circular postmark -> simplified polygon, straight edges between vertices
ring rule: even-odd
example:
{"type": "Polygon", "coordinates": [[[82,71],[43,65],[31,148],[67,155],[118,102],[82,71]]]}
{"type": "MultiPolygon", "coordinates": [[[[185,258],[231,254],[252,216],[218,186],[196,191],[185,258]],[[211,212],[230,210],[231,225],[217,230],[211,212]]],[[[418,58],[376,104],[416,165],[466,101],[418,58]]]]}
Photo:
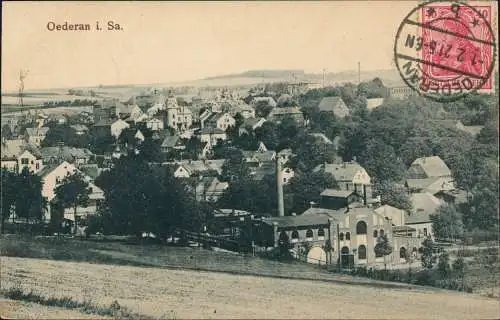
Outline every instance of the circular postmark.
{"type": "Polygon", "coordinates": [[[445,1],[432,1],[420,5],[411,11],[402,22],[397,31],[394,47],[394,59],[399,72],[405,83],[421,95],[442,102],[453,101],[461,98],[469,93],[478,91],[489,92],[493,91],[493,82],[492,75],[494,68],[496,49],[494,34],[491,26],[492,10],[491,5],[471,5],[466,3],[445,1]]]}

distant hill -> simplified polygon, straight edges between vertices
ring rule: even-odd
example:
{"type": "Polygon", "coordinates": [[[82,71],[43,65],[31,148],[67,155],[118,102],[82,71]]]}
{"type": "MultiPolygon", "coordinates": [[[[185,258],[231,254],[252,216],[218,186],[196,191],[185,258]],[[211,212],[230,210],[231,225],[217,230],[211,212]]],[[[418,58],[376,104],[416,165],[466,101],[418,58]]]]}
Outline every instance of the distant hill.
{"type": "Polygon", "coordinates": [[[289,79],[292,74],[300,78],[304,76],[305,74],[304,70],[294,69],[269,69],[267,70],[251,70],[247,71],[237,74],[233,74],[211,77],[206,78],[202,80],[211,80],[229,78],[274,78],[272,79],[280,78],[284,80],[289,79]]]}

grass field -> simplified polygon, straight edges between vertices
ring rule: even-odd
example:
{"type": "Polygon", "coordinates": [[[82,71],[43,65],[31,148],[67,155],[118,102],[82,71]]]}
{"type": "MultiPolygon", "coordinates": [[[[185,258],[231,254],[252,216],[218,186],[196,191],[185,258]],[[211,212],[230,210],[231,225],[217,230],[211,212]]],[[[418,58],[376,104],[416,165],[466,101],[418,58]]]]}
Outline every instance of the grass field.
{"type": "MultiPolygon", "coordinates": [[[[389,283],[328,273],[324,269],[300,263],[287,264],[255,258],[194,248],[167,247],[158,245],[144,246],[110,242],[101,242],[46,238],[26,238],[15,236],[5,237],[1,239],[2,257],[0,263],[1,290],[21,289],[24,293],[31,293],[45,301],[69,297],[75,301],[86,301],[97,309],[109,307],[115,300],[132,313],[142,317],[167,318],[416,318],[454,319],[498,318],[500,307],[496,300],[474,295],[398,283],[389,283]]],[[[64,313],[64,309],[23,303],[23,309],[27,315],[34,312],[46,318],[79,318],[75,309],[64,313]]],[[[20,303],[7,300],[8,305],[20,303]]],[[[24,318],[23,314],[16,313],[18,317],[24,318]]]]}

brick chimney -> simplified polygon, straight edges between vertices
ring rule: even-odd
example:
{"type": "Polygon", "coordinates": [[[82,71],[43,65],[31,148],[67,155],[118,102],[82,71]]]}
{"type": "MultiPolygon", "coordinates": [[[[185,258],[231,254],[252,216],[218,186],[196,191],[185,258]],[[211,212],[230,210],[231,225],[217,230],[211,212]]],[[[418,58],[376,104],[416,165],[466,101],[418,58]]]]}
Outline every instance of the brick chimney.
{"type": "Polygon", "coordinates": [[[278,216],[284,216],[284,209],[283,182],[281,166],[281,162],[280,157],[276,157],[276,169],[277,189],[277,196],[278,212],[278,216]]]}

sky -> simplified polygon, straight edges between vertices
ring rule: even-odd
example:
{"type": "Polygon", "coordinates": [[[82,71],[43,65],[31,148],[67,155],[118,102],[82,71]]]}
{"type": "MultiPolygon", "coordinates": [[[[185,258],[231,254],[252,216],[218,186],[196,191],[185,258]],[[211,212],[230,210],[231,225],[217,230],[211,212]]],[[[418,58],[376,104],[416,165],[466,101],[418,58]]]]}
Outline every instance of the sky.
{"type": "Polygon", "coordinates": [[[17,90],[20,69],[28,69],[28,74],[25,80],[25,90],[36,88],[52,88],[106,85],[163,83],[184,81],[257,69],[301,69],[307,72],[321,73],[323,69],[332,72],[355,70],[359,60],[364,70],[394,69],[393,56],[394,37],[401,21],[418,3],[413,1],[334,1],[330,2],[155,2],[2,2],[2,92],[17,90]],[[92,31],[48,31],[48,22],[91,24],[92,31]],[[106,31],[107,21],[113,21],[123,28],[118,31],[106,31]],[[96,21],[100,21],[101,31],[95,30],[96,21]]]}

